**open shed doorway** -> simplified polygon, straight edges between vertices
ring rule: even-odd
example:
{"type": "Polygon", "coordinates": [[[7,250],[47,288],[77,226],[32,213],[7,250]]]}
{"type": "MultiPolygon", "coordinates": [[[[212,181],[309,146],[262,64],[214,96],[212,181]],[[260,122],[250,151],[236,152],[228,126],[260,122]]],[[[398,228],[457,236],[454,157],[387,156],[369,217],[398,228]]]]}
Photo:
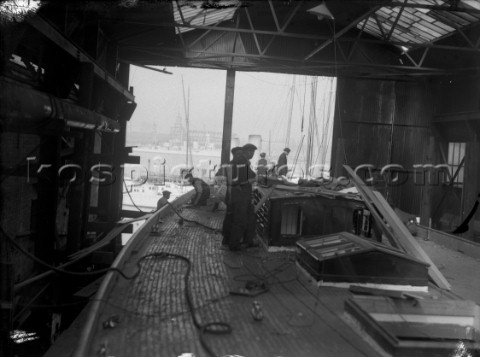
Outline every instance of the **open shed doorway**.
{"type": "MultiPolygon", "coordinates": [[[[125,168],[124,173],[130,181],[132,170],[146,180],[140,180],[143,185],[155,185],[159,194],[167,183],[181,183],[181,171],[186,169],[207,181],[211,181],[220,164],[223,133],[227,71],[223,70],[175,67],[146,67],[131,66],[130,79],[138,105],[127,127],[127,146],[133,146],[132,154],[140,157],[139,166],[125,168]]],[[[235,72],[235,81],[232,136],[231,147],[244,145],[250,141],[259,147],[251,161],[256,168],[260,153],[265,152],[267,161],[274,165],[285,147],[292,149],[288,158],[289,173],[286,178],[294,182],[300,178],[328,176],[330,168],[333,122],[335,109],[336,78],[275,73],[245,72],[235,72]]],[[[155,208],[156,200],[154,196],[148,203],[142,198],[141,205],[135,202],[136,206],[155,208]]],[[[139,192],[152,192],[147,187],[137,188],[139,192]]],[[[130,196],[124,196],[124,203],[132,201],[132,191],[130,196]]]]}

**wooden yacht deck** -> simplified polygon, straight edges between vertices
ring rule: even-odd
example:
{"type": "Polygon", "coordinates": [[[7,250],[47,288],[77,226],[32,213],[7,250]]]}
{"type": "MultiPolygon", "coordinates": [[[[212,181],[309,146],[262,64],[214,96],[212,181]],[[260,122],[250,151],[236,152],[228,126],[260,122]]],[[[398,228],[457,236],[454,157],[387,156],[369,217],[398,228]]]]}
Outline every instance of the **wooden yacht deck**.
{"type": "MultiPolygon", "coordinates": [[[[156,213],[131,239],[113,265],[132,277],[138,271],[136,278],[126,280],[116,272],[108,273],[95,297],[91,302],[80,339],[76,341],[75,356],[196,356],[250,356],[254,357],[271,356],[383,356],[388,355],[354,327],[344,312],[345,300],[354,295],[348,289],[315,286],[296,264],[294,251],[267,252],[264,247],[252,248],[235,254],[221,245],[222,236],[218,231],[221,227],[224,211],[211,212],[211,207],[197,209],[183,209],[180,214],[186,219],[182,220],[167,207],[156,213]],[[263,319],[256,322],[251,313],[253,300],[261,304],[263,319]],[[254,296],[243,295],[246,284],[267,288],[254,296]],[[159,216],[163,221],[159,234],[151,233],[151,227],[159,216]],[[197,220],[201,225],[187,221],[197,220]]],[[[469,289],[461,281],[461,275],[452,276],[454,270],[441,265],[454,287],[459,286],[463,292],[472,292],[467,298],[480,302],[478,278],[470,282],[469,289]]],[[[451,299],[453,295],[432,287],[423,296],[433,299],[451,299]]],[[[443,259],[440,251],[428,240],[423,244],[438,250],[431,259],[443,259]]],[[[473,258],[467,262],[470,269],[480,269],[480,262],[473,258]]],[[[175,202],[180,208],[187,196],[175,202]]]]}
{"type": "MultiPolygon", "coordinates": [[[[110,356],[179,356],[186,352],[198,356],[209,356],[202,343],[217,356],[233,355],[248,356],[378,356],[375,351],[339,317],[343,312],[343,301],[349,294],[347,290],[330,288],[320,290],[315,288],[299,275],[292,252],[267,253],[261,248],[255,248],[239,253],[233,253],[221,247],[221,234],[190,222],[178,223],[179,217],[173,213],[163,218],[160,235],[148,233],[143,245],[134,248],[122,269],[127,275],[136,271],[136,262],[142,256],[164,252],[189,258],[191,265],[188,284],[194,308],[192,312],[187,301],[185,278],[189,266],[183,259],[155,257],[148,258],[143,261],[139,275],[134,280],[126,280],[116,274],[114,288],[103,296],[96,296],[101,306],[91,329],[91,339],[85,349],[76,354],[88,356],[102,354],[110,356]],[[248,281],[266,284],[268,291],[255,297],[232,294],[239,293],[248,281]],[[233,330],[229,333],[221,333],[225,328],[221,325],[212,327],[213,333],[203,332],[196,326],[192,313],[200,327],[214,322],[227,323],[233,330]],[[254,321],[250,311],[254,300],[260,301],[264,317],[262,321],[254,321]],[[106,327],[108,321],[112,321],[111,326],[106,327]]],[[[224,212],[213,213],[206,209],[185,209],[180,214],[189,220],[196,220],[213,228],[220,229],[224,212]]]]}

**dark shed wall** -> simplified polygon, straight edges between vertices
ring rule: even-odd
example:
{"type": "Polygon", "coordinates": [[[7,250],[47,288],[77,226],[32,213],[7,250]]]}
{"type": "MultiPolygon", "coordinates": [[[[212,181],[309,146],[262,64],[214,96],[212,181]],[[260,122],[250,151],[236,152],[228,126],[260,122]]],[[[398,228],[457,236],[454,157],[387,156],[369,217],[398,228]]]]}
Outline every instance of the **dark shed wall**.
{"type": "MultiPolygon", "coordinates": [[[[433,88],[436,97],[433,121],[433,128],[437,137],[437,148],[448,154],[448,142],[466,142],[466,147],[464,171],[464,183],[463,187],[442,186],[437,189],[432,199],[433,207],[432,217],[434,228],[451,231],[457,227],[462,221],[466,219],[474,206],[480,192],[480,142],[479,138],[480,130],[480,79],[476,77],[457,79],[447,79],[437,82],[433,88]]],[[[478,209],[468,224],[468,230],[461,234],[464,238],[480,241],[480,212],[478,209]]]]}
{"type": "Polygon", "coordinates": [[[430,126],[433,114],[433,99],[427,83],[419,83],[352,79],[339,79],[337,90],[337,108],[333,135],[334,141],[332,159],[335,176],[345,175],[342,166],[345,162],[353,168],[362,164],[373,164],[376,168],[375,173],[379,174],[382,167],[388,164],[401,164],[404,168],[402,184],[396,186],[388,184],[376,174],[375,187],[385,194],[390,202],[401,209],[418,215],[420,214],[423,191],[422,187],[413,183],[413,165],[418,164],[433,163],[433,153],[430,144],[430,126]]]}
{"type": "Polygon", "coordinates": [[[435,115],[441,115],[468,112],[478,112],[480,108],[480,78],[476,77],[477,78],[451,79],[446,79],[438,82],[434,89],[435,95],[438,100],[435,101],[435,115]]]}

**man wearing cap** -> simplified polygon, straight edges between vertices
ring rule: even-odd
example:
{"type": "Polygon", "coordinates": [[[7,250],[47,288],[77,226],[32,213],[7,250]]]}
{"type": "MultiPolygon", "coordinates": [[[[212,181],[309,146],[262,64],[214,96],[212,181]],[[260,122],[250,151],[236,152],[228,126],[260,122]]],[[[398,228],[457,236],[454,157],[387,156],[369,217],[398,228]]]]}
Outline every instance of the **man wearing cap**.
{"type": "MultiPolygon", "coordinates": [[[[170,198],[171,192],[167,190],[165,190],[162,192],[162,196],[157,202],[157,209],[155,210],[157,211],[163,207],[168,204],[168,199],[170,198]]],[[[158,216],[156,224],[153,225],[152,230],[153,233],[158,233],[160,225],[163,222],[158,216]]],[[[155,211],[151,211],[154,212],[155,212],[155,211]]]]}
{"type": "MultiPolygon", "coordinates": [[[[228,206],[227,197],[227,181],[228,171],[231,166],[231,160],[228,164],[222,165],[216,173],[214,179],[216,184],[218,188],[215,194],[216,201],[214,206],[212,210],[214,212],[219,208],[219,202],[223,202],[228,206]]],[[[231,149],[231,151],[233,158],[237,157],[242,154],[242,147],[235,147],[231,149]]]]}
{"type": "Polygon", "coordinates": [[[223,177],[227,177],[228,170],[231,166],[233,160],[238,160],[239,157],[243,155],[242,147],[235,147],[231,149],[232,157],[233,157],[231,161],[227,164],[225,165],[226,164],[221,165],[221,166],[215,175],[216,179],[216,181],[221,181],[223,177]]]}
{"type": "Polygon", "coordinates": [[[194,188],[196,193],[194,197],[190,203],[194,206],[206,206],[207,204],[207,200],[210,196],[210,188],[208,184],[201,179],[199,178],[193,177],[193,175],[189,173],[189,174],[185,175],[185,179],[187,179],[194,188]]]}
{"type": "MultiPolygon", "coordinates": [[[[222,234],[223,236],[222,245],[228,245],[231,230],[232,214],[230,207],[231,187],[230,183],[232,180],[233,175],[232,170],[234,160],[239,160],[243,155],[242,147],[235,147],[231,149],[232,159],[225,165],[221,165],[221,168],[217,172],[215,176],[216,181],[222,188],[225,187],[224,197],[224,201],[227,207],[222,226],[222,234]]],[[[215,211],[218,206],[214,206],[215,211]]]]}
{"type": "Polygon", "coordinates": [[[231,162],[232,175],[228,179],[229,189],[228,198],[228,208],[231,213],[230,217],[231,221],[230,233],[228,239],[228,244],[231,251],[238,251],[242,249],[242,240],[245,248],[254,246],[255,228],[255,219],[254,208],[251,200],[252,190],[252,182],[256,181],[256,176],[250,166],[250,160],[253,156],[257,146],[251,144],[247,144],[242,147],[242,155],[233,158],[231,162]]]}
{"type": "Polygon", "coordinates": [[[162,192],[162,196],[157,202],[157,210],[158,210],[164,206],[167,205],[168,201],[169,197],[170,199],[171,192],[167,190],[165,190],[162,192]]]}
{"type": "Polygon", "coordinates": [[[287,157],[291,150],[288,147],[284,149],[283,153],[279,156],[277,164],[277,172],[278,176],[286,176],[288,171],[287,161],[287,157]]]}
{"type": "Polygon", "coordinates": [[[257,163],[257,168],[258,182],[261,184],[266,184],[267,171],[268,169],[267,167],[268,163],[266,159],[265,160],[266,154],[267,153],[260,153],[260,158],[257,163]]]}

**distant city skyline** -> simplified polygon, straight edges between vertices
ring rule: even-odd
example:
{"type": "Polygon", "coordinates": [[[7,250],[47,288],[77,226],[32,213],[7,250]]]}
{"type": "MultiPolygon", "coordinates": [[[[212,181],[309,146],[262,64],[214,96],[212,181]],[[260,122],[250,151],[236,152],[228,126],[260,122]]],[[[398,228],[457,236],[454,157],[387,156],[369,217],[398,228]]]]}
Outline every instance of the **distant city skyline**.
{"type": "MultiPolygon", "coordinates": [[[[316,152],[311,155],[325,161],[331,150],[331,132],[333,127],[334,97],[336,82],[335,78],[301,76],[297,75],[250,72],[236,72],[233,117],[232,134],[238,136],[240,146],[247,142],[249,135],[260,135],[262,139],[262,151],[267,152],[269,147],[271,158],[278,156],[287,142],[292,150],[291,157],[299,156],[300,161],[307,153],[306,147],[308,138],[309,119],[313,114],[318,120],[311,129],[317,137],[310,142],[316,152]],[[316,104],[311,106],[312,98],[315,98],[316,104]],[[323,154],[318,154],[318,150],[323,150],[323,154]]],[[[157,72],[140,67],[131,66],[130,85],[134,87],[137,107],[126,129],[133,132],[155,132],[168,134],[179,116],[185,126],[187,113],[189,118],[189,126],[191,130],[223,132],[223,125],[226,78],[226,71],[219,70],[173,67],[166,68],[172,75],[157,72]]]]}

